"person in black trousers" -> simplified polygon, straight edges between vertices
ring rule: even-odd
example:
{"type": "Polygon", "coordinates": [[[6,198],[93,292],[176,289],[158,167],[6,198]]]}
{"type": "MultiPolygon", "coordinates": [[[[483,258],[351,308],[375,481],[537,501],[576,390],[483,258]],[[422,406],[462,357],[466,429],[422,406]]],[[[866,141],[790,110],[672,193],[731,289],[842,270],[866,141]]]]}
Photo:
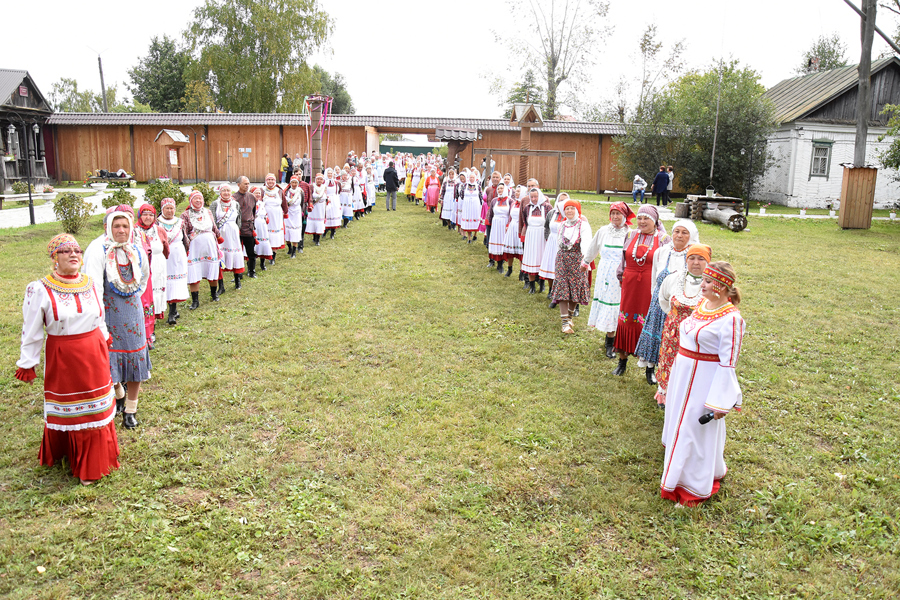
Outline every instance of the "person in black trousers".
{"type": "Polygon", "coordinates": [[[657,207],[661,205],[661,199],[663,207],[668,204],[667,195],[667,190],[669,183],[669,177],[666,171],[666,166],[664,165],[659,167],[659,172],[657,173],[651,186],[651,193],[655,194],[657,207]]]}
{"type": "Polygon", "coordinates": [[[394,166],[394,162],[390,160],[388,167],[384,172],[383,177],[385,183],[386,195],[386,210],[392,210],[396,211],[396,202],[397,192],[400,186],[400,184],[397,172],[394,166]]]}
{"type": "Polygon", "coordinates": [[[254,227],[256,208],[256,199],[253,194],[249,192],[250,181],[245,175],[238,178],[238,186],[239,190],[233,196],[239,207],[241,216],[240,237],[241,242],[245,249],[248,259],[248,278],[256,278],[256,261],[257,257],[255,251],[254,227]]]}

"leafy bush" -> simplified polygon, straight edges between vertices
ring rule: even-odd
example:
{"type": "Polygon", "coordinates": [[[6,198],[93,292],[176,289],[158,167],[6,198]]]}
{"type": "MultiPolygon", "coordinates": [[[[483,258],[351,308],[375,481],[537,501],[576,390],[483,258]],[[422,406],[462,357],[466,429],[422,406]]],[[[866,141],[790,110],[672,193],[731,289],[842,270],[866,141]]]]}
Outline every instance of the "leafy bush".
{"type": "Polygon", "coordinates": [[[130,180],[126,179],[119,180],[113,180],[109,182],[108,188],[125,188],[129,187],[130,180]]]}
{"type": "Polygon", "coordinates": [[[152,205],[156,209],[158,214],[161,214],[161,203],[164,198],[170,197],[174,199],[176,204],[180,204],[187,199],[187,195],[174,183],[170,180],[166,181],[160,181],[158,180],[147,187],[144,198],[147,203],[152,205]]]}
{"type": "MultiPolygon", "coordinates": [[[[24,181],[15,181],[12,185],[12,189],[14,193],[19,194],[23,194],[29,192],[29,184],[24,181]]],[[[36,192],[33,184],[31,184],[30,187],[32,193],[36,192]]]]}
{"type": "Polygon", "coordinates": [[[65,231],[72,234],[78,233],[86,224],[93,211],[93,205],[83,200],[81,196],[73,193],[65,193],[54,201],[53,209],[57,219],[62,225],[65,231]]]}
{"type": "Polygon", "coordinates": [[[117,206],[121,204],[125,204],[129,206],[133,206],[136,199],[136,197],[123,188],[118,188],[115,192],[101,200],[101,204],[107,209],[113,206],[117,206]]]}
{"type": "Polygon", "coordinates": [[[208,183],[204,182],[199,182],[193,186],[192,190],[195,190],[199,191],[203,194],[205,206],[209,206],[218,198],[218,194],[208,183]]]}

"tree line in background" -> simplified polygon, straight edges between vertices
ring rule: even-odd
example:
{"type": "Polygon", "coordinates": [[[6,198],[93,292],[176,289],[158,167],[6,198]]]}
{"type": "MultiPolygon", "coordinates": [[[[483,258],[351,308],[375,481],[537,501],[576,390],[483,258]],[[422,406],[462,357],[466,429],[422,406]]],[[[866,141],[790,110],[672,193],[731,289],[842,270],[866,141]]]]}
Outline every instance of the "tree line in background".
{"type": "MultiPolygon", "coordinates": [[[[307,60],[317,50],[324,47],[333,28],[333,21],[316,0],[207,0],[193,12],[193,19],[179,41],[165,35],[152,39],[148,52],[137,65],[128,71],[131,82],[127,89],[133,95],[130,102],[119,99],[117,86],[113,84],[105,89],[110,112],[277,112],[298,113],[304,111],[304,98],[315,93],[333,97],[332,112],[351,115],[355,110],[343,76],[329,73],[319,65],[310,65],[307,60]],[[291,15],[289,27],[285,25],[284,15],[291,15]]],[[[90,90],[79,90],[76,80],[63,78],[51,87],[51,101],[59,112],[99,112],[103,110],[103,96],[90,90]]]]}

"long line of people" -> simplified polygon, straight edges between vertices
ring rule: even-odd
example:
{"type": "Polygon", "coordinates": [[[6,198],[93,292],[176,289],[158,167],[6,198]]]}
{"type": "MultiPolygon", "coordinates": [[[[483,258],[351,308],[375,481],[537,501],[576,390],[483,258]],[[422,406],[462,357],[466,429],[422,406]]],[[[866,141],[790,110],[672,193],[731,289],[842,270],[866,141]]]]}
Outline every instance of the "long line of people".
{"type": "MultiPolygon", "coordinates": [[[[438,189],[437,195],[426,193],[425,209],[438,215],[442,226],[455,231],[470,245],[483,233],[488,255],[487,267],[511,275],[514,261],[519,260],[519,279],[529,294],[548,292],[551,308],[559,306],[563,334],[573,334],[579,306],[590,306],[587,326],[603,334],[606,358],[619,358],[612,375],[625,376],[629,356],[636,356],[646,382],[656,388],[654,399],[665,414],[662,442],[667,447],[660,495],[683,505],[696,505],[715,493],[726,470],[723,456],[725,435],[723,417],[733,409],[740,410],[742,396],[734,370],[744,332],[744,322],[737,308],[742,295],[734,285],[734,269],[726,262],[712,262],[710,247],[699,243],[699,232],[693,220],[677,219],[669,236],[654,205],[641,205],[636,215],[625,201],[610,205],[609,222],[593,232],[579,202],[561,192],[551,203],[534,178],[516,187],[510,174],[493,173],[483,187],[479,182],[480,175],[476,169],[449,170],[439,185],[430,183],[438,171],[427,162],[413,166],[427,190],[438,189]],[[629,228],[636,219],[637,229],[629,228]]],[[[410,201],[421,198],[412,181],[407,186],[410,201]]]]}

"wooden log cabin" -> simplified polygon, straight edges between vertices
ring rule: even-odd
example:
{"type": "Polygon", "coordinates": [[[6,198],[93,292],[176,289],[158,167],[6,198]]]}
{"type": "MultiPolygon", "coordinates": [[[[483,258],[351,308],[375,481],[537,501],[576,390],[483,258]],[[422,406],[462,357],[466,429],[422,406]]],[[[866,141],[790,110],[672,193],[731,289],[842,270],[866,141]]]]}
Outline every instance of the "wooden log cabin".
{"type": "MultiPolygon", "coordinates": [[[[306,153],[310,124],[308,115],[290,114],[90,113],[55,113],[49,119],[54,157],[52,175],[59,180],[81,180],[87,171],[98,169],[130,171],[140,182],[166,175],[166,149],[153,142],[161,129],[179,130],[191,139],[181,152],[181,175],[185,181],[235,181],[239,175],[246,175],[253,181],[261,181],[267,173],[278,171],[282,154],[306,153]]],[[[459,153],[461,166],[481,165],[481,158],[474,150],[482,148],[519,149],[520,131],[503,119],[464,119],[345,115],[331,115],[322,143],[327,165],[343,165],[349,151],[372,153],[379,149],[378,135],[391,133],[436,135],[438,130],[464,132],[455,139],[445,138],[459,153]]],[[[623,125],[611,123],[546,121],[543,127],[532,132],[531,150],[575,151],[575,159],[562,159],[562,189],[588,191],[631,190],[631,175],[619,172],[615,154],[616,138],[626,133],[623,125]]],[[[556,157],[531,157],[529,175],[537,178],[543,187],[555,187],[558,163],[556,157]]],[[[494,156],[497,170],[517,174],[519,160],[517,156],[494,156]]]]}

